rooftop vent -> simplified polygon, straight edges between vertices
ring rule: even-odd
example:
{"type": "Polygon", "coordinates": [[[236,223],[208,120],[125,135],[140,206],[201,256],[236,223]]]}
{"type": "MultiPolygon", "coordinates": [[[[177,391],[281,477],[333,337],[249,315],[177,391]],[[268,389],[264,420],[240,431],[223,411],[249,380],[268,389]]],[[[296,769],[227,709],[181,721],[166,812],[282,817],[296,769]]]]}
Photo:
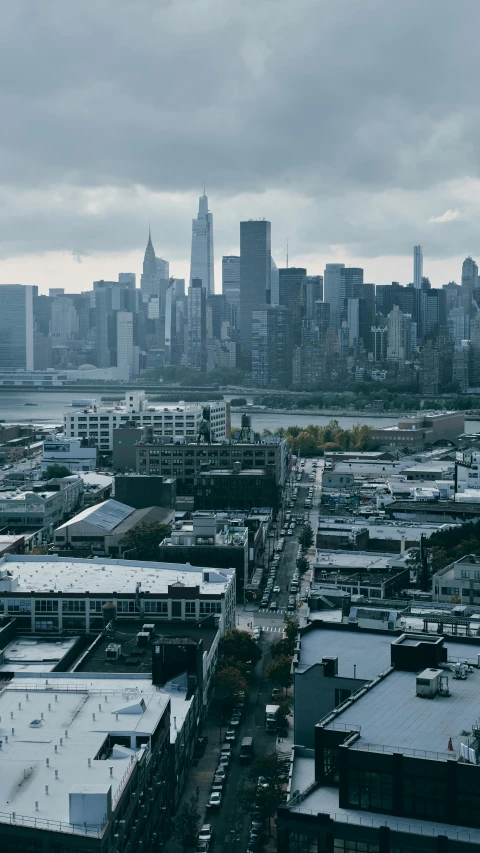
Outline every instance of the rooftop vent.
{"type": "Polygon", "coordinates": [[[42,720],[40,719],[35,719],[31,721],[29,725],[32,728],[38,728],[42,726],[42,720]]]}

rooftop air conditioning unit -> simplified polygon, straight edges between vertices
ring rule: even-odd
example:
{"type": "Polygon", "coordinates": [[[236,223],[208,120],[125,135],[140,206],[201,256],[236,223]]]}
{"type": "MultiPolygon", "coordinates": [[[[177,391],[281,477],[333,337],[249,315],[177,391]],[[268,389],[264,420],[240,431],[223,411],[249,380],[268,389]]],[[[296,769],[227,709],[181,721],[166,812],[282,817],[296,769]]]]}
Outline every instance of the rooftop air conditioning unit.
{"type": "Polygon", "coordinates": [[[112,660],[119,660],[121,653],[121,644],[111,643],[105,649],[105,661],[112,660]]]}

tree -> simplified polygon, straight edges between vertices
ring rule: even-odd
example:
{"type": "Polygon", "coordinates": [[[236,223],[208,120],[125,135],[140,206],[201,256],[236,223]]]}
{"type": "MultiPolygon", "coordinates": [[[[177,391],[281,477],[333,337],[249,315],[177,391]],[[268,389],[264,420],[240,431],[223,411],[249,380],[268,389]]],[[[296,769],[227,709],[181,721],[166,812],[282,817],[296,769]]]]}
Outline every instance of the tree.
{"type": "Polygon", "coordinates": [[[295,641],[285,637],[274,643],[270,646],[270,650],[272,658],[275,659],[279,657],[292,657],[294,652],[295,646],[295,641]]]}
{"type": "Polygon", "coordinates": [[[231,697],[233,703],[235,695],[240,691],[246,691],[247,687],[246,681],[242,677],[241,672],[236,668],[229,666],[221,666],[217,671],[215,677],[215,695],[217,699],[224,700],[231,697]]]}
{"type": "Polygon", "coordinates": [[[267,781],[279,783],[281,785],[285,784],[288,780],[289,774],[289,758],[275,752],[273,753],[268,753],[258,757],[250,766],[248,772],[248,776],[252,781],[257,780],[259,776],[263,776],[267,781]]]}
{"type": "Polygon", "coordinates": [[[47,467],[43,475],[42,479],[46,480],[63,478],[72,475],[72,472],[66,466],[57,463],[53,463],[47,467]]]}
{"type": "Polygon", "coordinates": [[[298,541],[304,551],[308,550],[314,542],[313,530],[310,524],[306,524],[302,529],[298,537],[298,541]]]}
{"type": "Polygon", "coordinates": [[[160,543],[171,533],[171,526],[163,524],[158,521],[138,526],[129,531],[119,543],[122,553],[124,559],[147,561],[158,561],[158,550],[160,543]]]}
{"type": "Polygon", "coordinates": [[[289,759],[274,753],[269,753],[258,758],[250,767],[248,773],[248,782],[239,792],[240,805],[244,811],[251,812],[256,809],[259,813],[262,820],[272,817],[281,803],[285,800],[284,786],[288,780],[289,770],[289,759]],[[267,785],[258,786],[258,779],[262,775],[267,785]]]}
{"type": "Polygon", "coordinates": [[[296,566],[300,574],[305,574],[309,570],[310,566],[308,559],[302,554],[296,561],[296,566]]]}
{"type": "Polygon", "coordinates": [[[238,397],[240,398],[232,398],[230,401],[230,405],[236,407],[245,407],[247,404],[247,399],[243,397],[238,397]]]}
{"type": "Polygon", "coordinates": [[[284,688],[286,693],[287,688],[292,684],[291,670],[292,658],[286,655],[281,655],[272,662],[267,669],[267,678],[274,683],[279,685],[284,688]]]}
{"type": "Polygon", "coordinates": [[[275,715],[276,724],[277,728],[277,732],[280,737],[286,737],[288,733],[288,717],[291,713],[291,709],[290,702],[285,698],[279,705],[275,715]]]}
{"type": "Polygon", "coordinates": [[[198,808],[198,794],[194,795],[182,806],[174,824],[174,833],[181,845],[184,851],[196,844],[200,822],[200,814],[198,808]]]}
{"type": "Polygon", "coordinates": [[[284,628],[285,634],[288,640],[295,642],[298,634],[299,628],[299,621],[297,617],[286,615],[285,617],[284,628]]]}
{"type": "Polygon", "coordinates": [[[232,629],[225,632],[220,642],[220,652],[223,657],[240,661],[244,663],[251,662],[255,664],[261,659],[261,651],[257,642],[249,632],[236,629],[232,629]]]}

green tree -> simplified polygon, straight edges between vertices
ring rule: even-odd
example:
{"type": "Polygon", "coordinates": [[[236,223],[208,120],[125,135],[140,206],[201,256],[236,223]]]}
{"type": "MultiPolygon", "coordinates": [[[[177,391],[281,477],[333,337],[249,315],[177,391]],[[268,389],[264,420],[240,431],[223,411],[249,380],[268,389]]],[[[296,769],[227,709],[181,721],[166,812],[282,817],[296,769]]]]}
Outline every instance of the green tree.
{"type": "Polygon", "coordinates": [[[288,781],[289,773],[289,758],[274,752],[272,753],[267,753],[258,757],[250,766],[248,770],[248,778],[255,782],[261,776],[270,782],[274,782],[283,785],[288,781]]]}
{"type": "Polygon", "coordinates": [[[297,617],[293,616],[285,615],[284,630],[286,638],[294,642],[296,641],[299,629],[299,621],[297,617]]]}
{"type": "Polygon", "coordinates": [[[289,759],[274,753],[270,753],[262,756],[252,763],[248,772],[248,782],[239,791],[240,804],[243,810],[250,813],[254,809],[258,810],[262,820],[266,820],[274,815],[286,796],[284,787],[288,781],[289,767],[289,759]],[[261,775],[265,781],[267,785],[258,786],[258,779],[261,775]]]}
{"type": "Polygon", "coordinates": [[[174,834],[185,851],[196,844],[201,818],[198,808],[198,794],[192,796],[181,808],[175,820],[174,827],[174,834]]]}
{"type": "Polygon", "coordinates": [[[274,659],[267,669],[266,675],[269,680],[285,689],[285,693],[292,682],[291,670],[292,658],[286,655],[281,655],[274,659]]]}
{"type": "Polygon", "coordinates": [[[247,690],[247,683],[243,678],[241,673],[237,668],[230,666],[221,666],[217,671],[215,677],[215,697],[221,701],[231,698],[233,703],[235,697],[238,692],[247,690]]]}
{"type": "Polygon", "coordinates": [[[288,699],[284,699],[279,705],[275,716],[277,728],[277,732],[280,737],[286,737],[288,733],[288,718],[291,713],[291,707],[290,703],[288,699]]]}
{"type": "Polygon", "coordinates": [[[310,548],[314,541],[314,537],[312,528],[310,524],[306,524],[302,529],[298,537],[298,541],[303,549],[306,551],[310,548]]]}
{"type": "Polygon", "coordinates": [[[272,643],[270,647],[270,652],[273,659],[281,657],[292,657],[295,649],[295,641],[286,637],[276,642],[272,643]]]}
{"type": "Polygon", "coordinates": [[[42,478],[43,480],[58,479],[73,475],[72,472],[66,466],[59,464],[55,463],[48,466],[43,474],[42,478]]]}
{"type": "Polygon", "coordinates": [[[244,397],[240,397],[238,398],[232,398],[230,401],[230,405],[236,407],[245,407],[247,404],[247,399],[244,397]]]}
{"type": "Polygon", "coordinates": [[[310,566],[308,559],[302,554],[296,561],[296,566],[300,574],[305,574],[309,570],[310,566]]]}
{"type": "Polygon", "coordinates": [[[152,523],[140,525],[130,530],[119,543],[121,550],[124,559],[146,561],[158,561],[158,548],[163,539],[169,536],[171,531],[171,526],[163,524],[159,522],[152,522],[152,523]]]}
{"type": "Polygon", "coordinates": [[[232,629],[225,632],[220,642],[220,653],[223,657],[245,663],[252,661],[253,665],[261,659],[261,650],[257,642],[249,632],[236,629],[232,629]]]}

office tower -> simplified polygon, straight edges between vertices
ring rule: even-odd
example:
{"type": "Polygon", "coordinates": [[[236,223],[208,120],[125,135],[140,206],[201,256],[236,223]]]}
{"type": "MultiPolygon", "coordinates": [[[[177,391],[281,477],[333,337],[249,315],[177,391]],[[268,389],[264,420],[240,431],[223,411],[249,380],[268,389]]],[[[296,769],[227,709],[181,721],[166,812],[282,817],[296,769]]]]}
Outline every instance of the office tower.
{"type": "Polygon", "coordinates": [[[230,324],[235,329],[239,328],[240,322],[240,256],[234,256],[231,255],[222,257],[222,295],[226,298],[230,311],[230,324]]]}
{"type": "Polygon", "coordinates": [[[315,304],[315,314],[314,321],[318,331],[319,345],[324,348],[325,342],[325,337],[330,324],[330,307],[329,303],[323,302],[317,300],[315,304]]]}
{"type": "Polygon", "coordinates": [[[363,268],[345,267],[341,271],[341,297],[344,301],[342,308],[346,307],[346,301],[350,298],[360,298],[360,291],[363,284],[364,276],[364,272],[363,268]]]}
{"type": "Polygon", "coordinates": [[[302,268],[288,267],[279,269],[279,304],[284,306],[291,310],[292,326],[292,343],[294,347],[301,344],[301,333],[302,321],[306,314],[306,269],[302,268]]]}
{"type": "Polygon", "coordinates": [[[446,300],[446,294],[444,290],[434,288],[425,290],[421,293],[422,303],[421,315],[422,325],[422,332],[423,336],[430,335],[438,335],[441,328],[446,326],[447,321],[446,300]]]}
{"type": "Polygon", "coordinates": [[[35,330],[42,336],[48,337],[50,333],[50,326],[52,311],[52,304],[53,300],[50,296],[33,294],[33,317],[35,330]]]}
{"type": "Polygon", "coordinates": [[[348,326],[346,321],[342,321],[341,326],[338,330],[338,349],[340,358],[346,358],[349,353],[349,331],[348,326]]]}
{"type": "Polygon", "coordinates": [[[206,337],[206,292],[201,278],[194,278],[188,290],[188,356],[189,366],[194,370],[202,372],[206,371],[207,356],[206,337]]]}
{"type": "Polygon", "coordinates": [[[412,347],[412,320],[411,316],[403,313],[398,306],[395,305],[387,318],[387,359],[398,361],[405,361],[409,357],[412,347]]]}
{"type": "Polygon", "coordinates": [[[349,346],[352,347],[358,345],[360,336],[360,300],[357,298],[347,298],[347,320],[349,339],[349,346]]]}
{"type": "Polygon", "coordinates": [[[345,279],[342,272],[345,268],[345,264],[327,264],[324,273],[324,301],[330,304],[330,321],[332,326],[337,327],[340,325],[341,313],[345,296],[344,290],[345,286],[345,279]]]}
{"type": "Polygon", "coordinates": [[[372,349],[373,355],[373,360],[376,362],[382,362],[386,360],[387,354],[387,327],[380,327],[376,326],[371,328],[372,349]]]}
{"type": "Polygon", "coordinates": [[[272,386],[279,388],[285,388],[290,386],[292,381],[292,349],[291,326],[291,313],[289,309],[283,306],[265,305],[261,308],[255,309],[252,313],[252,380],[265,387],[272,386]]]}
{"type": "Polygon", "coordinates": [[[163,305],[169,277],[169,266],[168,262],[156,257],[151,237],[151,233],[149,229],[149,235],[143,263],[143,271],[141,277],[141,292],[144,297],[155,296],[161,296],[163,305]]]}
{"type": "Polygon", "coordinates": [[[423,253],[421,245],[414,246],[413,255],[414,277],[413,283],[416,290],[420,290],[422,285],[423,269],[423,253]]]}
{"type": "Polygon", "coordinates": [[[127,272],[125,273],[119,273],[118,278],[119,283],[130,288],[135,289],[136,287],[136,274],[127,272]]]}
{"type": "Polygon", "coordinates": [[[164,259],[156,257],[156,263],[157,273],[160,279],[167,280],[170,278],[169,267],[169,262],[164,259]]]}
{"type": "Polygon", "coordinates": [[[242,352],[245,364],[248,368],[251,363],[252,329],[252,312],[256,309],[271,303],[271,222],[264,220],[249,220],[240,223],[240,330],[242,352]]]}
{"type": "Polygon", "coordinates": [[[448,313],[454,308],[461,307],[461,286],[452,281],[446,284],[442,285],[442,289],[446,294],[446,307],[448,313]]]}
{"type": "Polygon", "coordinates": [[[271,263],[271,295],[270,304],[275,305],[280,305],[279,294],[279,270],[272,256],[271,263]]]}
{"type": "Polygon", "coordinates": [[[62,295],[56,297],[52,300],[51,309],[50,334],[53,346],[64,345],[69,341],[76,337],[78,328],[77,317],[73,299],[62,295]]]}
{"type": "Polygon", "coordinates": [[[420,394],[431,396],[440,393],[440,355],[437,349],[432,345],[432,341],[428,341],[419,353],[419,386],[420,394]]]}
{"type": "Polygon", "coordinates": [[[478,287],[478,267],[474,260],[469,256],[464,261],[462,266],[461,287],[461,302],[465,312],[467,320],[471,319],[473,315],[473,291],[478,287]]]}
{"type": "Polygon", "coordinates": [[[323,300],[323,276],[320,275],[306,276],[306,316],[310,319],[314,319],[315,315],[315,302],[323,300]]]}
{"type": "Polygon", "coordinates": [[[221,340],[227,338],[227,325],[229,325],[229,315],[228,304],[225,296],[220,294],[214,294],[207,297],[207,338],[221,340]]]}
{"type": "Polygon", "coordinates": [[[447,325],[450,338],[455,346],[460,346],[462,341],[468,339],[469,333],[465,310],[463,307],[455,307],[449,311],[447,319],[447,325]]]}
{"type": "Polygon", "coordinates": [[[208,199],[205,193],[199,198],[199,208],[197,218],[192,220],[191,266],[190,271],[190,284],[195,279],[200,279],[207,295],[214,294],[214,258],[213,235],[213,215],[208,209],[208,199]]]}
{"type": "Polygon", "coordinates": [[[132,378],[134,371],[133,325],[133,313],[119,310],[116,314],[116,339],[117,367],[128,369],[128,378],[132,378]]]}
{"type": "Polygon", "coordinates": [[[0,285],[0,369],[25,370],[34,370],[34,353],[33,334],[34,330],[33,313],[33,307],[34,287],[30,285],[10,284],[0,285]]]}
{"type": "Polygon", "coordinates": [[[111,362],[109,340],[109,325],[108,320],[111,306],[109,298],[109,293],[107,288],[99,288],[95,290],[95,307],[94,311],[95,319],[95,344],[96,366],[99,368],[111,367],[111,362]]]}

